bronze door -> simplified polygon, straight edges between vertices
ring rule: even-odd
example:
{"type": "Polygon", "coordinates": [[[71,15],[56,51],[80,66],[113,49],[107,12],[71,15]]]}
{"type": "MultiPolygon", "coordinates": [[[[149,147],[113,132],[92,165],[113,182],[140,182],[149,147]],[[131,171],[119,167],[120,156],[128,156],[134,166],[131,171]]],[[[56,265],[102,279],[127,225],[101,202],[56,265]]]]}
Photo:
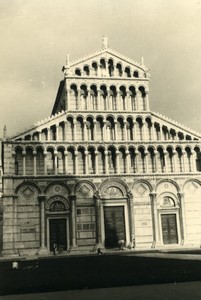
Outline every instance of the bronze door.
{"type": "Polygon", "coordinates": [[[166,244],[176,244],[178,243],[178,239],[177,228],[176,214],[162,214],[161,217],[162,227],[163,243],[166,244]]]}
{"type": "Polygon", "coordinates": [[[57,248],[62,247],[64,251],[67,250],[67,245],[66,228],[66,219],[51,219],[49,220],[50,232],[50,251],[53,251],[53,248],[54,242],[57,246],[57,248]]]}
{"type": "Polygon", "coordinates": [[[126,240],[125,229],[124,209],[124,207],[122,206],[105,206],[104,209],[104,213],[105,233],[105,247],[108,248],[114,248],[118,247],[118,241],[121,240],[126,240]]]}

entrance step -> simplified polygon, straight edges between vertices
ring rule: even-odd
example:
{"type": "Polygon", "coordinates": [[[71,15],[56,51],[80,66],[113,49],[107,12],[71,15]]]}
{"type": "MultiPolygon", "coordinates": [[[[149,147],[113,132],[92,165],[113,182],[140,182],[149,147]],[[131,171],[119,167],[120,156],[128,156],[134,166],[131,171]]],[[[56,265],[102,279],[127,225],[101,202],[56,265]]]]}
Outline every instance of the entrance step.
{"type": "Polygon", "coordinates": [[[74,254],[78,253],[76,254],[81,253],[92,253],[94,252],[95,254],[96,250],[96,249],[94,245],[90,246],[81,246],[73,247],[70,249],[70,253],[76,253],[74,254]]]}

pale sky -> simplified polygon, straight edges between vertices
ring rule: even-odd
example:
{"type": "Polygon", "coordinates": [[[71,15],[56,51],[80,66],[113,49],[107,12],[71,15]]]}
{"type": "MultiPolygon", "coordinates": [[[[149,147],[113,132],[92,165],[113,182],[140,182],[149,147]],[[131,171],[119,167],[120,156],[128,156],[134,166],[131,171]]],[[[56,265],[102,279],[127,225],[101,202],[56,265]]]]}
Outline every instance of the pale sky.
{"type": "Polygon", "coordinates": [[[9,136],[26,128],[50,115],[55,99],[59,83],[63,78],[62,67],[65,63],[66,54],[70,53],[70,59],[74,60],[100,49],[103,34],[108,36],[110,48],[127,56],[136,61],[140,62],[140,57],[144,56],[145,64],[150,70],[151,75],[150,86],[150,107],[152,111],[158,112],[195,130],[201,132],[201,0],[78,0],[0,0],[0,99],[1,103],[0,118],[0,137],[2,137],[3,127],[6,123],[9,136]]]}

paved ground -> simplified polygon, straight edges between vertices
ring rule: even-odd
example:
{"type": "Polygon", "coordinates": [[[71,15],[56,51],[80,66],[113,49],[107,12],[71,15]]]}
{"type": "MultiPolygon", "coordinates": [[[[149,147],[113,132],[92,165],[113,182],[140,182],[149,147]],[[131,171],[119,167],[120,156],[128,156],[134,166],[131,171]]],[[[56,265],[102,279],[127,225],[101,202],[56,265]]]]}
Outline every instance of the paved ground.
{"type": "Polygon", "coordinates": [[[42,300],[59,298],[59,300],[66,299],[105,299],[103,300],[112,299],[161,299],[201,299],[201,250],[191,251],[186,250],[185,252],[165,253],[145,253],[129,252],[107,253],[102,256],[95,255],[69,256],[62,256],[41,258],[35,257],[27,259],[22,258],[19,261],[20,271],[11,271],[12,260],[8,259],[2,258],[0,262],[0,291],[1,299],[40,299],[42,300]],[[27,294],[36,292],[39,294],[27,294]],[[12,296],[2,296],[10,294],[12,296]]]}
{"type": "Polygon", "coordinates": [[[5,300],[56,300],[54,299],[63,300],[115,300],[179,300],[201,300],[201,282],[191,282],[189,283],[167,284],[160,284],[123,287],[97,289],[87,290],[62,291],[49,293],[39,293],[35,294],[0,296],[0,299],[5,300]]]}

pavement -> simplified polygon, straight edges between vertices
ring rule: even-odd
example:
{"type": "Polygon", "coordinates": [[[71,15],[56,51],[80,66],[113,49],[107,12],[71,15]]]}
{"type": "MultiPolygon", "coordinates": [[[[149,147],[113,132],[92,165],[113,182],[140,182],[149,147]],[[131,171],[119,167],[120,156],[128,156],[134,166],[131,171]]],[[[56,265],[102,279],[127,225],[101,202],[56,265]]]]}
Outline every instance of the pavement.
{"type": "Polygon", "coordinates": [[[108,288],[96,289],[74,290],[44,293],[12,295],[0,296],[0,299],[5,300],[56,300],[54,299],[63,300],[115,300],[162,300],[190,300],[188,299],[197,300],[201,300],[201,282],[184,282],[186,283],[168,284],[158,284],[148,285],[134,286],[122,287],[108,288]]]}
{"type": "MultiPolygon", "coordinates": [[[[103,250],[105,256],[106,255],[114,255],[137,256],[150,257],[163,258],[174,259],[201,260],[201,250],[200,248],[194,249],[196,248],[185,248],[187,249],[177,250],[173,249],[164,251],[165,250],[155,250],[157,249],[149,250],[138,250],[140,249],[132,250],[117,250],[119,249],[111,250],[103,250]]],[[[97,256],[97,252],[91,252],[87,251],[85,252],[73,251],[71,252],[67,252],[60,254],[54,255],[51,253],[47,255],[30,255],[26,256],[24,255],[20,256],[16,255],[10,256],[0,256],[0,262],[3,261],[9,261],[18,260],[16,261],[25,260],[50,259],[59,258],[78,256],[97,256]]]]}

